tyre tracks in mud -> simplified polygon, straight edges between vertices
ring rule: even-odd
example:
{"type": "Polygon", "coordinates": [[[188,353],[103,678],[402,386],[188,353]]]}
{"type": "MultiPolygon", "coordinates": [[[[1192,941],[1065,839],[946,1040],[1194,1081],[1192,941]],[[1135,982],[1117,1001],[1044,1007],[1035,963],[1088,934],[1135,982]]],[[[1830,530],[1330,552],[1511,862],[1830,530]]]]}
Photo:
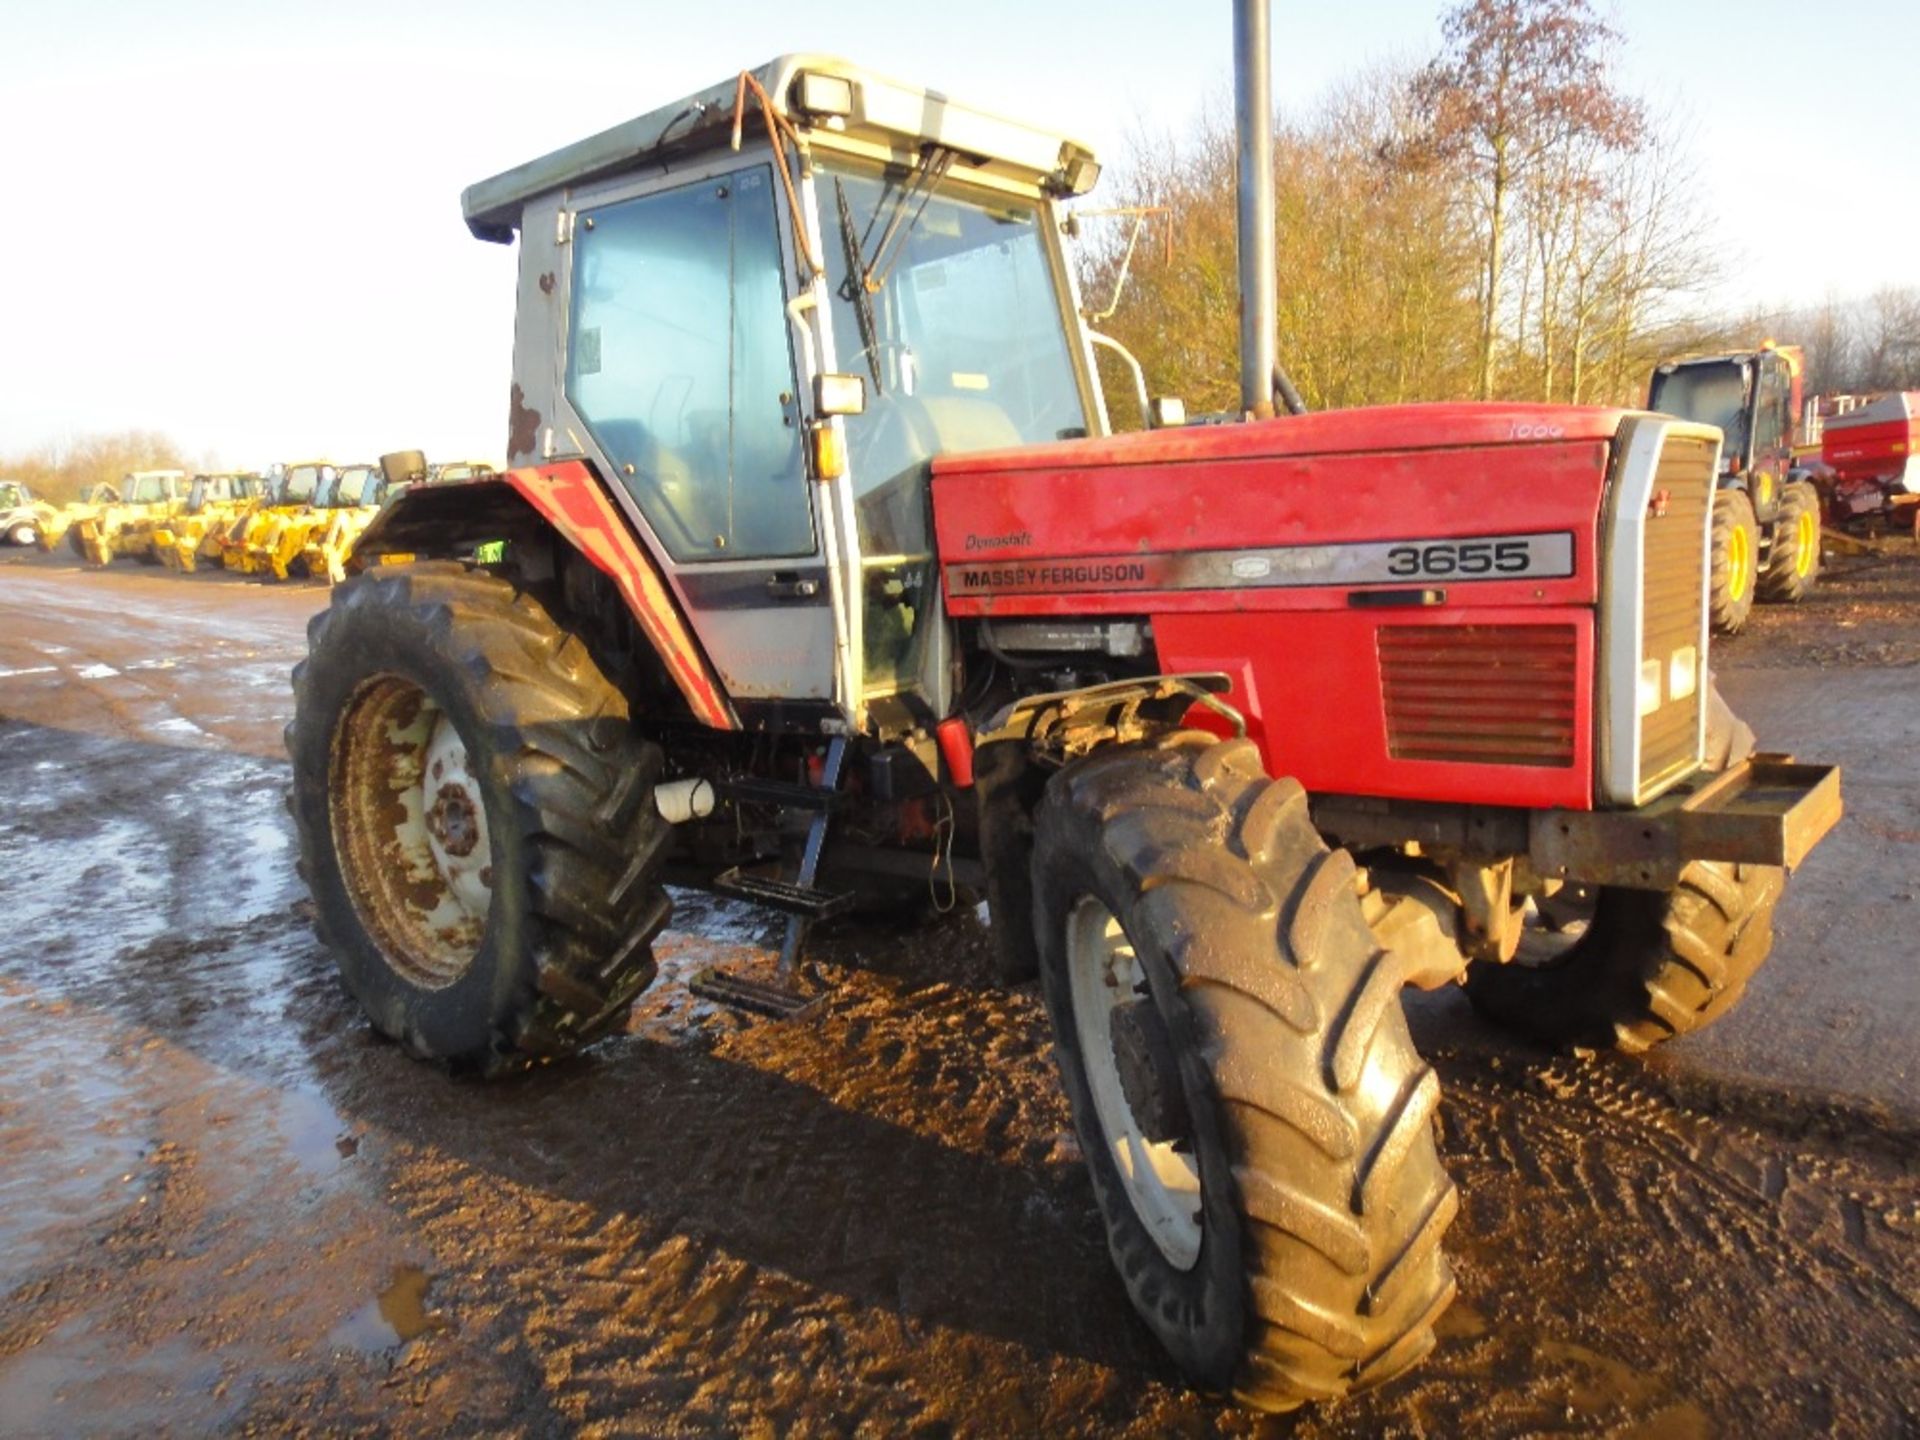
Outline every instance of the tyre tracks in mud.
{"type": "Polygon", "coordinates": [[[1806,1124],[1777,1126],[1688,1104],[1631,1061],[1608,1055],[1582,1059],[1442,1046],[1433,1056],[1447,1089],[1440,1117],[1443,1154],[1466,1200],[1450,1242],[1462,1275],[1462,1304],[1430,1375],[1413,1375],[1405,1404],[1415,1411],[1436,1407],[1477,1431],[1484,1422],[1456,1409],[1445,1393],[1451,1375],[1481,1374],[1504,1410],[1531,1402],[1546,1433],[1825,1434],[1911,1436],[1920,1428],[1920,1162],[1909,1137],[1863,1115],[1849,1137],[1834,1111],[1806,1124]]]}
{"type": "MultiPolygon", "coordinates": [[[[1256,1434],[1268,1423],[1186,1391],[1135,1320],[1107,1266],[1094,1205],[1069,1135],[1037,998],[931,981],[955,940],[938,930],[916,943],[914,960],[830,970],[836,988],[818,1021],[622,1041],[596,1063],[508,1101],[509,1131],[432,1144],[396,1171],[390,1197],[452,1271],[444,1303],[480,1323],[470,1338],[540,1378],[540,1403],[571,1424],[609,1432],[1256,1434]],[[571,1168],[597,1146],[602,1160],[593,1177],[571,1168]]],[[[1627,1063],[1439,1046],[1431,1055],[1445,1082],[1437,1134],[1464,1205],[1449,1242],[1463,1291],[1432,1358],[1395,1385],[1285,1422],[1290,1436],[1838,1434],[1899,1437],[1916,1433],[1920,1172],[1895,1138],[1788,1132],[1683,1104],[1627,1063]]],[[[847,950],[864,950],[877,936],[842,930],[847,950]]]]}

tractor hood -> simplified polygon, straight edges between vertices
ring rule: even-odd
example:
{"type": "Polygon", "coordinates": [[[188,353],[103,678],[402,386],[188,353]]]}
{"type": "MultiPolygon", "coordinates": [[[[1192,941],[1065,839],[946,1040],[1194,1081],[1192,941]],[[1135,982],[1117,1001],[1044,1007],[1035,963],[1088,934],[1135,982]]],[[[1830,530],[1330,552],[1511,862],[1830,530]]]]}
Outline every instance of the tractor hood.
{"type": "Polygon", "coordinates": [[[1192,427],[945,457],[934,463],[935,537],[954,613],[1058,613],[1067,594],[1077,609],[1137,610],[1148,596],[1177,608],[1292,608],[1317,590],[1321,603],[1346,603],[1326,589],[1390,588],[1407,573],[1397,549],[1465,540],[1506,543],[1499,563],[1482,572],[1477,551],[1459,577],[1488,599],[1593,603],[1598,518],[1612,441],[1629,412],[1615,409],[1441,403],[1335,411],[1251,423],[1192,427]]]}

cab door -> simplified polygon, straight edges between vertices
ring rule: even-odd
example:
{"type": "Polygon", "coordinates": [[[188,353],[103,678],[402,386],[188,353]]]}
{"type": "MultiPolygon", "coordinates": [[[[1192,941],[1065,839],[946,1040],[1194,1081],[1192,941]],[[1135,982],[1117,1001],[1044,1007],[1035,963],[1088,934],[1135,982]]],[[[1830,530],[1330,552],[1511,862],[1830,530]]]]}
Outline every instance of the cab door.
{"type": "Polygon", "coordinates": [[[1763,351],[1759,357],[1750,434],[1749,490],[1761,525],[1770,523],[1778,507],[1781,491],[1793,463],[1792,446],[1793,411],[1791,373],[1785,359],[1772,351],[1763,351]]]}
{"type": "Polygon", "coordinates": [[[812,485],[807,482],[787,299],[787,266],[779,185],[769,163],[744,165],[731,156],[729,165],[682,173],[642,191],[630,185],[573,211],[564,397],[652,549],[744,723],[751,728],[794,722],[819,727],[814,711],[833,702],[834,621],[812,485]]]}

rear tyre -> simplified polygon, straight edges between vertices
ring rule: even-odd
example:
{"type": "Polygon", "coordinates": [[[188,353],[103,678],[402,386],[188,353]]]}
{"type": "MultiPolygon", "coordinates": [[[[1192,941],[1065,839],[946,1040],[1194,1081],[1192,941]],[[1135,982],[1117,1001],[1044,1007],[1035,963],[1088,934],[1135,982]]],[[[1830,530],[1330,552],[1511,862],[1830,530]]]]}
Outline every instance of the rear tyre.
{"type": "Polygon", "coordinates": [[[1816,584],[1821,558],[1821,509],[1817,490],[1807,481],[1795,481],[1784,487],[1774,525],[1766,565],[1758,581],[1759,598],[1775,602],[1796,603],[1804,599],[1816,584]]]}
{"type": "Polygon", "coordinates": [[[28,523],[14,525],[6,534],[10,543],[23,547],[34,545],[39,537],[36,527],[28,523]]]}
{"type": "Polygon", "coordinates": [[[344,583],[309,627],[309,656],[294,672],[296,715],[286,732],[294,770],[291,802],[320,938],[333,949],[344,981],[378,1029],[420,1055],[491,1073],[568,1053],[617,1028],[655,969],[650,942],[670,914],[657,874],[670,831],[652,803],[662,752],[632,732],[624,698],[594,664],[581,640],[558,626],[536,599],[497,576],[452,562],[377,568],[344,583]]]}
{"type": "Polygon", "coordinates": [[[1670,893],[1600,888],[1584,904],[1542,907],[1552,933],[1525,938],[1521,957],[1504,964],[1481,962],[1470,967],[1466,990],[1477,1010],[1495,1023],[1547,1045],[1639,1052],[1702,1028],[1731,1010],[1771,949],[1773,913],[1784,884],[1784,871],[1774,867],[1696,861],[1686,867],[1670,893]]]}
{"type": "Polygon", "coordinates": [[[1715,495],[1711,519],[1710,556],[1709,615],[1713,629],[1729,635],[1737,633],[1745,624],[1754,602],[1757,569],[1758,535],[1752,504],[1743,491],[1721,488],[1715,495]]]}
{"type": "Polygon", "coordinates": [[[1455,1284],[1438,1242],[1457,1210],[1457,1194],[1438,1161],[1432,1124],[1439,1082],[1411,1046],[1394,959],[1376,947],[1359,908],[1351,859],[1320,842],[1298,783],[1267,779],[1254,746],[1185,732],[1157,745],[1120,747],[1081,762],[1052,779],[1035,821],[1034,925],[1056,1053],[1116,1265],[1136,1310],[1195,1382],[1271,1412],[1347,1395],[1394,1377],[1426,1355],[1455,1284]]]}

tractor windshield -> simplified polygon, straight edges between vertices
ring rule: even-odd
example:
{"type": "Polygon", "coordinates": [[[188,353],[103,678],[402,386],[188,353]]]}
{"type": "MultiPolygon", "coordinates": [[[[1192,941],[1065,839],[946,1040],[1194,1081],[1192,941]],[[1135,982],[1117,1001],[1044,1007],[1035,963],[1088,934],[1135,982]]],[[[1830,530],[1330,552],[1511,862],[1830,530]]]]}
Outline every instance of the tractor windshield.
{"type": "Polygon", "coordinates": [[[865,413],[846,421],[863,554],[867,562],[866,673],[869,692],[910,685],[917,652],[915,626],[933,579],[926,464],[936,454],[1012,446],[1086,434],[1088,413],[1072,356],[1065,310],[1043,237],[1044,210],[1033,200],[941,186],[926,167],[884,169],[833,159],[822,163],[816,182],[829,284],[837,371],[863,376],[869,389],[865,413]]]}
{"type": "Polygon", "coordinates": [[[377,477],[372,466],[347,466],[341,473],[334,499],[336,506],[353,507],[371,504],[377,477]]]}
{"type": "Polygon", "coordinates": [[[1723,455],[1730,458],[1744,454],[1748,427],[1748,404],[1751,393],[1751,367],[1743,362],[1727,360],[1695,364],[1683,364],[1656,374],[1648,404],[1652,410],[1721,428],[1725,437],[1723,455]]]}
{"type": "Polygon", "coordinates": [[[312,500],[320,480],[322,467],[313,465],[297,465],[289,468],[286,474],[280,499],[281,504],[306,504],[312,500]]]}
{"type": "Polygon", "coordinates": [[[167,488],[165,478],[155,475],[136,475],[130,477],[126,502],[133,504],[152,504],[167,499],[167,488]]]}

